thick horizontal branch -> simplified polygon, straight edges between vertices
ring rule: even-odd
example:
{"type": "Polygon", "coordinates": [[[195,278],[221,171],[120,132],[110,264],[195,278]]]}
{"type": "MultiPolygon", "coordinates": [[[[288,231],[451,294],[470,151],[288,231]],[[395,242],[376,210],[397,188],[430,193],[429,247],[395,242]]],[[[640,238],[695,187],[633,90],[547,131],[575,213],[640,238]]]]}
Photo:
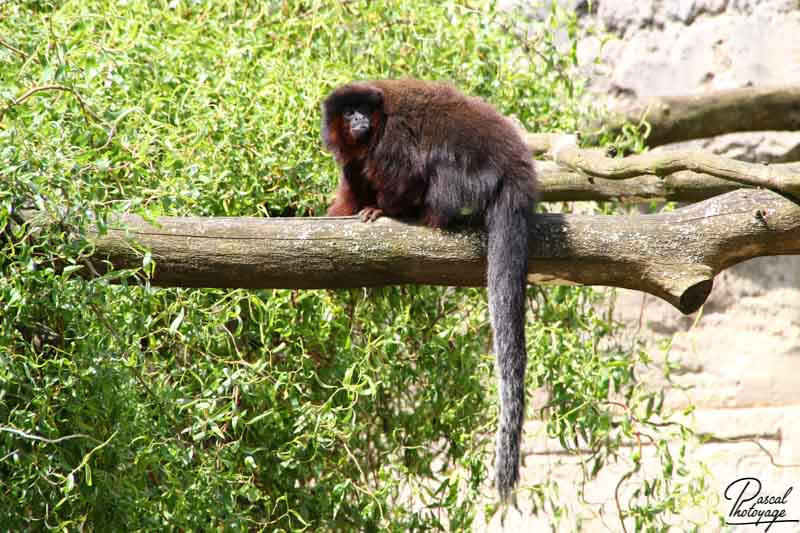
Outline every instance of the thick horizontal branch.
{"type": "MultiPolygon", "coordinates": [[[[411,284],[481,286],[485,277],[485,237],[483,233],[433,230],[423,226],[384,218],[372,223],[361,223],[357,217],[329,218],[158,218],[155,226],[134,215],[125,215],[104,235],[91,237],[96,247],[95,266],[100,271],[103,257],[119,268],[138,267],[143,260],[132,241],[151,250],[156,266],[151,283],[162,286],[268,288],[332,288],[411,284]]],[[[769,191],[739,190],[670,213],[638,216],[568,216],[556,214],[539,215],[532,231],[530,282],[617,286],[644,291],[661,297],[686,314],[697,310],[709,295],[714,275],[731,265],[761,255],[800,254],[800,207],[769,191]]]]}
{"type": "Polygon", "coordinates": [[[632,104],[619,110],[617,120],[605,128],[614,132],[619,131],[625,122],[637,124],[644,120],[650,125],[651,130],[646,140],[647,146],[654,147],[670,143],[710,137],[728,133],[747,131],[800,131],[800,86],[780,87],[752,87],[717,91],[694,95],[654,98],[632,104]]]}

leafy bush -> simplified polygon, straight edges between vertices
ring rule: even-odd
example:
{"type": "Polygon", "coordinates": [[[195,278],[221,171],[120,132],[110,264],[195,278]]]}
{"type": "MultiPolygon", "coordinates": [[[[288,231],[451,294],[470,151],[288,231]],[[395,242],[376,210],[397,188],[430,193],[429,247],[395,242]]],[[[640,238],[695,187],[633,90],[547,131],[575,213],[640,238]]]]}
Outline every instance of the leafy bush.
{"type": "MultiPolygon", "coordinates": [[[[470,526],[491,490],[487,473],[497,410],[483,290],[411,287],[342,291],[271,291],[162,289],[151,287],[143,274],[158,266],[144,250],[142,268],[83,279],[92,245],[81,237],[89,223],[105,228],[111,213],[229,216],[301,216],[321,213],[337,179],[335,164],[319,145],[319,102],[330,89],[350,79],[405,76],[452,80],[468,93],[483,95],[532,131],[575,129],[582,89],[570,74],[575,48],[559,51],[553,32],[566,27],[572,39],[576,21],[533,23],[534,35],[525,41],[510,28],[509,15],[459,2],[284,2],[99,0],[80,2],[29,1],[0,4],[0,98],[0,309],[0,525],[3,529],[180,530],[460,530],[470,526]],[[21,208],[38,209],[52,224],[36,233],[23,221],[21,208]]],[[[636,391],[633,369],[640,354],[598,348],[614,329],[588,305],[597,300],[590,290],[558,289],[530,292],[537,320],[530,321],[531,388],[548,383],[553,389],[551,432],[567,445],[578,438],[596,448],[597,470],[636,431],[606,403],[612,395],[644,403],[654,397],[636,391]]],[[[538,504],[559,505],[545,483],[529,489],[538,504]]],[[[646,525],[679,506],[635,510],[646,525]]],[[[672,494],[663,485],[647,497],[672,494]]]]}

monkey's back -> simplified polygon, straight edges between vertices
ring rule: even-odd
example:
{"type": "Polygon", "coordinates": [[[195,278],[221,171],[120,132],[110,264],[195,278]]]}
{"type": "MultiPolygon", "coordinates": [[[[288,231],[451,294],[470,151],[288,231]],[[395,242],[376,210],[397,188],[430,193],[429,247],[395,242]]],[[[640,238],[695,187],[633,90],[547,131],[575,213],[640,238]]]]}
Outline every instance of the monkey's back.
{"type": "Polygon", "coordinates": [[[466,170],[476,170],[480,167],[490,167],[499,173],[526,174],[533,179],[532,155],[521,136],[517,125],[480,98],[466,96],[449,84],[408,79],[404,80],[382,80],[370,82],[384,91],[384,109],[387,115],[387,122],[383,134],[387,139],[398,138],[413,142],[425,157],[461,160],[466,170]]]}

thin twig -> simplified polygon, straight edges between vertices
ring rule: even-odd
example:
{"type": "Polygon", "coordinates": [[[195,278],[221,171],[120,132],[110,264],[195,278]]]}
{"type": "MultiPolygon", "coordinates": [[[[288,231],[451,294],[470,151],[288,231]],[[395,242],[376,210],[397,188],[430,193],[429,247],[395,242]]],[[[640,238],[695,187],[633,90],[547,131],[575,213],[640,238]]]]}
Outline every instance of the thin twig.
{"type": "Polygon", "coordinates": [[[619,497],[619,492],[621,487],[623,483],[633,475],[638,469],[634,469],[629,471],[622,476],[617,484],[615,488],[614,495],[616,505],[619,516],[619,520],[622,528],[623,533],[627,533],[627,528],[624,521],[625,517],[624,515],[619,497]]]}
{"type": "Polygon", "coordinates": [[[15,47],[6,41],[0,36],[0,45],[17,54],[21,56],[25,60],[27,60],[28,56],[25,52],[15,47]]]}
{"type": "Polygon", "coordinates": [[[119,430],[115,430],[112,434],[108,439],[97,446],[90,451],[83,457],[81,462],[71,471],[70,476],[74,475],[78,470],[88,463],[89,458],[96,452],[100,450],[110,443],[113,438],[118,434],[119,430]]]}
{"type": "Polygon", "coordinates": [[[697,436],[701,438],[703,443],[750,443],[754,444],[762,450],[767,456],[771,464],[778,468],[800,468],[800,463],[777,463],[772,453],[761,443],[759,439],[766,439],[777,440],[780,444],[781,437],[780,432],[778,434],[744,435],[729,437],[721,437],[717,436],[712,433],[699,433],[697,436]]]}
{"type": "Polygon", "coordinates": [[[29,89],[18,98],[12,100],[11,104],[0,110],[0,118],[12,107],[16,106],[22,103],[32,96],[40,92],[49,91],[61,91],[71,93],[78,101],[81,106],[83,113],[97,123],[103,124],[103,120],[92,110],[77,91],[70,87],[62,85],[44,85],[42,86],[36,86],[29,89]]]}
{"type": "Polygon", "coordinates": [[[86,434],[81,434],[81,433],[63,436],[53,439],[46,438],[14,428],[6,426],[0,426],[0,432],[5,432],[17,435],[26,439],[44,442],[50,444],[56,444],[63,441],[78,438],[87,438],[92,440],[96,440],[94,438],[86,434]]]}
{"type": "MultiPolygon", "coordinates": [[[[102,311],[94,302],[88,302],[89,306],[106,329],[121,347],[119,348],[124,348],[125,344],[121,336],[102,311]]],[[[146,382],[137,368],[133,373],[147,394],[157,402],[161,404],[159,397],[157,396],[146,382]]],[[[90,263],[89,261],[85,261],[86,265],[90,263]]]]}

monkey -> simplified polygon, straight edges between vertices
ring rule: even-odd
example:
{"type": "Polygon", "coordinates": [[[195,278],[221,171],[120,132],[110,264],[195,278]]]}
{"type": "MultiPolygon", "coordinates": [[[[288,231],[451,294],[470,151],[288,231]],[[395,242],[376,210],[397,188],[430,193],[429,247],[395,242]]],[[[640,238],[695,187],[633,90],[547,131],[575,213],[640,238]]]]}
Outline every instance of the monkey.
{"type": "Polygon", "coordinates": [[[525,405],[524,383],[527,360],[525,333],[525,296],[527,280],[529,234],[536,197],[536,185],[532,154],[524,142],[516,125],[480,98],[466,96],[449,84],[408,79],[353,82],[335,89],[322,103],[322,140],[341,168],[341,179],[334,200],[327,212],[327,216],[359,216],[368,223],[382,216],[418,218],[432,228],[451,228],[460,224],[484,228],[487,233],[487,278],[489,311],[499,378],[500,417],[496,440],[495,484],[502,501],[507,501],[519,480],[520,451],[525,405]]]}

